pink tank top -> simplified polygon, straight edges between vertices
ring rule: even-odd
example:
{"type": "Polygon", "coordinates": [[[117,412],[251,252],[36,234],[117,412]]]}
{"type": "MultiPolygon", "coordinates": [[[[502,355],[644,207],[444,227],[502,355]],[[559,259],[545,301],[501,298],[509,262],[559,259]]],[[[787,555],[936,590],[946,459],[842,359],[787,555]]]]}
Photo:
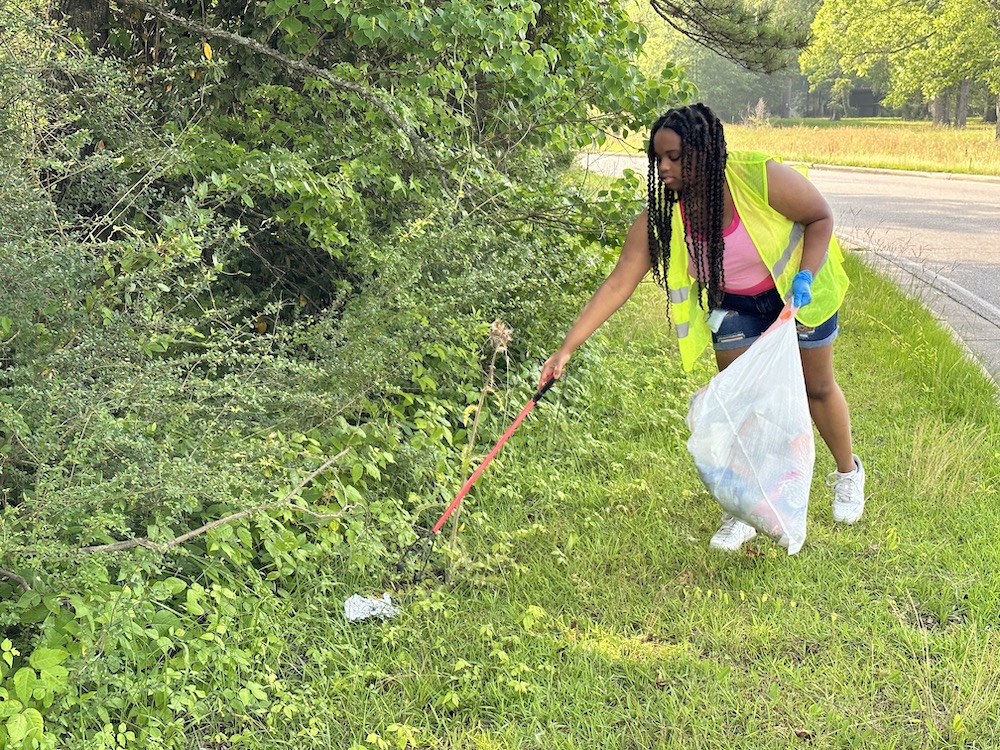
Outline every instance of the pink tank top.
{"type": "MultiPolygon", "coordinates": [[[[723,231],[724,249],[723,263],[724,281],[724,292],[742,295],[756,295],[774,287],[774,282],[769,272],[734,206],[732,223],[723,231]]],[[[697,277],[696,266],[689,250],[689,274],[693,277],[697,277]]]]}

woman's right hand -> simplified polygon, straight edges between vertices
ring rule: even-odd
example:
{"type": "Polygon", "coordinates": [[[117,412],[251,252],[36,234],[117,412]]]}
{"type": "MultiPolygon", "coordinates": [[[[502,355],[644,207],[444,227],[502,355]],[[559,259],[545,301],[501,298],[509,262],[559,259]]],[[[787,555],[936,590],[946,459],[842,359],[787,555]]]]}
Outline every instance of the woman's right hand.
{"type": "Polygon", "coordinates": [[[564,372],[566,364],[570,358],[571,354],[560,349],[548,358],[543,365],[540,374],[538,385],[539,389],[552,378],[557,380],[561,378],[564,372]]]}

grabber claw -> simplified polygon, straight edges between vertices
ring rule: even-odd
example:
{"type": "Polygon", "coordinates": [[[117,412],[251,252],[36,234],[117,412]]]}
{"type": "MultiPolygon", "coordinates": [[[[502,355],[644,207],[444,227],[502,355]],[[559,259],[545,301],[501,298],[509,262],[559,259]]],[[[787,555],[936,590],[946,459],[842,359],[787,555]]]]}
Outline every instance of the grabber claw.
{"type": "Polygon", "coordinates": [[[397,571],[405,572],[411,560],[417,561],[418,565],[413,576],[413,584],[418,583],[422,578],[431,558],[437,535],[432,533],[418,533],[417,538],[405,551],[396,565],[397,571]]]}
{"type": "Polygon", "coordinates": [[[430,560],[435,540],[448,517],[452,514],[480,475],[497,454],[526,416],[556,382],[551,376],[538,390],[521,411],[463,486],[430,531],[422,536],[418,530],[418,537],[406,550],[397,565],[397,570],[404,571],[410,558],[419,559],[422,563],[414,575],[414,583],[419,581],[430,560]]]}

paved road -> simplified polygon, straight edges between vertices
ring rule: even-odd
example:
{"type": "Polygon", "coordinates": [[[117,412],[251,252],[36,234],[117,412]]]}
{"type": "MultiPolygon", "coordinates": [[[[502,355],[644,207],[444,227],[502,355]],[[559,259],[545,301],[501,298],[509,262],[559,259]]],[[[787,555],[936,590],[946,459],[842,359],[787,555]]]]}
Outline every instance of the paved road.
{"type": "Polygon", "coordinates": [[[898,281],[903,288],[922,299],[929,309],[950,326],[996,381],[1000,384],[1000,180],[951,178],[918,173],[839,169],[830,167],[812,169],[809,174],[834,209],[838,235],[849,243],[866,249],[872,264],[898,281]]]}
{"type": "MultiPolygon", "coordinates": [[[[835,214],[838,235],[849,245],[861,248],[867,260],[918,298],[956,333],[996,382],[1000,383],[1000,179],[830,167],[812,167],[810,177],[831,204],[835,214]]],[[[645,172],[645,157],[590,155],[586,162],[597,172],[616,174],[626,167],[645,172]]]]}

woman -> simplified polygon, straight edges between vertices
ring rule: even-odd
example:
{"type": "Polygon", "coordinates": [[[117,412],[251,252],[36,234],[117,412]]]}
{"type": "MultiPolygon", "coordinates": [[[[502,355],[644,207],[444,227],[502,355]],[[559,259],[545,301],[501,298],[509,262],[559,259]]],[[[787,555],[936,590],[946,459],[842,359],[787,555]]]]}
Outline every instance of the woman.
{"type": "MultiPolygon", "coordinates": [[[[666,288],[684,368],[688,371],[711,340],[720,372],[733,362],[777,317],[788,297],[799,310],[797,317],[799,345],[811,417],[838,465],[827,481],[834,491],[833,520],[850,525],[861,517],[864,507],[864,467],[853,451],[848,405],[834,377],[832,347],[838,331],[837,314],[848,286],[840,249],[833,237],[832,211],[820,193],[800,172],[765,155],[751,152],[727,153],[722,124],[706,105],[697,104],[668,111],[652,125],[649,146],[648,205],[632,224],[615,268],[586,304],[557,351],[544,363],[539,382],[561,377],[572,353],[629,298],[650,269],[656,282],[666,288]]],[[[754,528],[726,514],[709,546],[733,552],[757,534],[754,528]]]]}

